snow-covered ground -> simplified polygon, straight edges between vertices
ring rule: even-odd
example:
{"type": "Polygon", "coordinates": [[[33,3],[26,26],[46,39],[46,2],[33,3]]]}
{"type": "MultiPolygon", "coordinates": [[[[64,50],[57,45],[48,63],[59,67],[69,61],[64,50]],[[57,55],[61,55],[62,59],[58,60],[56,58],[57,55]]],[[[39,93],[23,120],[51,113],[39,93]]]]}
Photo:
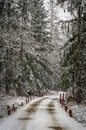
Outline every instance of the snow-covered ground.
{"type": "MultiPolygon", "coordinates": [[[[23,107],[22,107],[19,109],[12,115],[8,117],[3,119],[3,120],[0,124],[0,130],[55,130],[53,129],[60,130],[86,130],[86,126],[78,122],[73,118],[69,117],[68,113],[64,111],[64,110],[61,106],[61,104],[59,104],[59,99],[58,101],[59,95],[55,96],[47,96],[33,100],[29,103],[23,107]]],[[[71,108],[74,110],[77,108],[76,106],[75,108],[71,108]]],[[[78,107],[81,108],[79,105],[78,107]]]]}
{"type": "Polygon", "coordinates": [[[79,122],[85,125],[86,128],[86,106],[84,105],[75,105],[71,107],[72,112],[73,114],[73,118],[74,118],[79,122]]]}
{"type": "Polygon", "coordinates": [[[13,107],[13,105],[14,103],[16,108],[20,108],[22,103],[25,104],[26,104],[26,98],[24,97],[19,97],[15,96],[15,97],[10,96],[6,96],[2,94],[1,96],[0,94],[0,123],[3,119],[4,118],[7,116],[7,106],[13,107]]]}
{"type": "MultiPolygon", "coordinates": [[[[70,102],[67,104],[72,111],[73,118],[75,118],[78,122],[82,123],[86,128],[86,104],[79,104],[79,105],[75,102],[70,102]]],[[[59,93],[59,97],[61,93],[62,96],[63,94],[64,93],[65,97],[67,98],[70,94],[71,93],[60,92],[59,93]]]]}

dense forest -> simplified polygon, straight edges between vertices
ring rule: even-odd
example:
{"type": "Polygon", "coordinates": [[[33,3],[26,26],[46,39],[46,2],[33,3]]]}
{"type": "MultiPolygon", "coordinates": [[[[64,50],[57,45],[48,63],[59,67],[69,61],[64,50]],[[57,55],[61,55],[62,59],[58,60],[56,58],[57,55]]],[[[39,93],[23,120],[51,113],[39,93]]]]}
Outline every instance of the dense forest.
{"type": "Polygon", "coordinates": [[[49,91],[47,90],[70,90],[75,98],[76,94],[78,96],[77,92],[79,92],[79,97],[82,99],[86,94],[85,90],[86,88],[86,30],[86,0],[48,0],[46,5],[46,0],[0,0],[0,91],[8,94],[11,90],[15,90],[18,95],[24,95],[28,96],[29,92],[36,94],[43,95],[41,94],[49,91]],[[59,10],[57,9],[60,8],[64,10],[64,13],[70,13],[70,19],[62,20],[58,17],[59,10]]]}
{"type": "Polygon", "coordinates": [[[72,19],[68,21],[61,21],[63,25],[64,26],[68,28],[68,39],[66,43],[64,45],[62,49],[63,53],[62,51],[61,66],[61,81],[62,87],[65,89],[69,89],[70,87],[73,95],[73,96],[80,100],[84,100],[86,96],[86,83],[85,85],[86,79],[86,1],[84,0],[76,0],[78,1],[72,0],[58,0],[57,4],[62,4],[60,5],[64,8],[64,12],[66,8],[68,12],[72,15],[72,19]]]}

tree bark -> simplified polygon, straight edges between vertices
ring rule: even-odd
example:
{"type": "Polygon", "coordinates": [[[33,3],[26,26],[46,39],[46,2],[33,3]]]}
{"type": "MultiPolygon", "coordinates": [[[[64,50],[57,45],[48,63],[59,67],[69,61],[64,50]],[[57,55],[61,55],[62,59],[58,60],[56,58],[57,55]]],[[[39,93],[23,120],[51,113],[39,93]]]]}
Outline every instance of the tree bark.
{"type": "Polygon", "coordinates": [[[78,16],[77,25],[77,29],[78,33],[76,34],[78,34],[77,39],[77,87],[80,88],[81,86],[81,3],[78,8],[78,16]]]}

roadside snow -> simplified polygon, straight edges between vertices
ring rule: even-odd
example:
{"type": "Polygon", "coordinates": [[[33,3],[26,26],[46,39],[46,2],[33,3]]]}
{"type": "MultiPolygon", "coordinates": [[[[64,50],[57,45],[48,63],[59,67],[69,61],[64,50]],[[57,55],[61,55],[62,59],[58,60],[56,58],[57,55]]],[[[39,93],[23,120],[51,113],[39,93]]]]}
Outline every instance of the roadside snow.
{"type": "Polygon", "coordinates": [[[14,103],[15,105],[15,107],[19,108],[21,105],[23,101],[24,105],[26,102],[26,98],[24,97],[15,97],[2,95],[0,97],[0,120],[2,120],[2,116],[3,117],[7,116],[7,106],[9,105],[11,108],[14,103]]]}
{"type": "Polygon", "coordinates": [[[17,130],[21,130],[21,128],[22,124],[18,124],[18,118],[20,118],[24,113],[27,108],[30,107],[31,104],[35,101],[40,100],[38,99],[34,99],[36,100],[32,101],[28,104],[23,107],[22,107],[16,111],[16,112],[11,115],[7,117],[3,118],[3,120],[0,124],[0,130],[14,130],[12,129],[16,130],[19,129],[17,130]]]}
{"type": "Polygon", "coordinates": [[[86,127],[86,106],[84,105],[75,105],[71,107],[73,115],[74,118],[79,122],[85,125],[86,127]]]}
{"type": "MultiPolygon", "coordinates": [[[[73,116],[74,118],[69,117],[68,113],[64,111],[64,110],[59,103],[59,93],[58,95],[48,96],[43,97],[44,99],[36,109],[37,109],[36,112],[31,114],[31,118],[30,120],[20,121],[18,119],[23,116],[23,117],[27,117],[28,116],[26,110],[30,105],[36,101],[43,98],[39,98],[32,101],[28,104],[23,107],[21,107],[12,115],[6,118],[3,118],[3,120],[0,124],[0,130],[29,130],[27,129],[34,130],[52,130],[54,129],[48,126],[53,126],[60,127],[64,130],[86,130],[86,125],[85,127],[86,119],[86,106],[81,105],[77,105],[71,106],[71,108],[73,112],[73,116]],[[50,115],[47,111],[47,106],[51,101],[54,102],[55,106],[55,112],[50,115]],[[56,119],[53,122],[52,117],[56,119]],[[80,122],[82,123],[79,123],[80,122]]],[[[21,101],[25,101],[25,97],[23,100],[20,96],[20,98],[16,98],[16,100],[12,99],[13,101],[13,102],[9,101],[8,103],[12,104],[15,100],[15,102],[19,104],[21,101]]]]}
{"type": "MultiPolygon", "coordinates": [[[[66,113],[57,100],[58,96],[57,97],[55,96],[50,96],[43,100],[41,104],[37,107],[37,109],[36,113],[32,114],[32,116],[30,120],[22,121],[17,120],[22,116],[25,116],[26,115],[26,111],[25,111],[31,104],[31,103],[26,105],[26,106],[20,109],[14,114],[10,116],[6,119],[0,124],[0,130],[28,130],[28,129],[33,130],[51,130],[49,129],[53,130],[53,128],[48,127],[50,126],[57,125],[56,128],[57,126],[63,128],[61,129],[70,130],[86,130],[86,129],[83,125],[79,123],[74,119],[70,117],[69,117],[68,113],[66,113]],[[55,117],[55,121],[54,123],[52,119],[52,115],[50,115],[47,111],[47,105],[52,101],[53,101],[55,105],[55,114],[53,116],[55,117]]],[[[37,100],[32,101],[34,102],[37,100]]]]}
{"type": "MultiPolygon", "coordinates": [[[[29,123],[26,125],[25,124],[27,123],[23,122],[19,122],[18,120],[21,116],[25,116],[26,114],[26,110],[29,106],[30,108],[30,105],[34,102],[39,100],[41,98],[37,99],[34,99],[36,100],[32,101],[24,107],[22,107],[22,108],[17,110],[17,112],[16,112],[12,115],[4,119],[2,123],[0,125],[0,130],[28,130],[28,128],[31,130],[36,130],[37,128],[37,130],[42,128],[42,125],[44,129],[41,130],[49,130],[44,128],[46,128],[46,127],[45,123],[47,121],[49,124],[48,116],[45,114],[46,113],[41,111],[41,112],[42,113],[38,112],[34,115],[33,116],[32,118],[34,119],[29,123]],[[45,122],[45,117],[45,115],[47,120],[45,122]],[[40,121],[41,125],[39,123],[40,121]],[[41,118],[40,116],[41,114],[41,118]]],[[[48,99],[49,100],[45,99],[47,100],[43,102],[45,103],[40,104],[43,106],[43,105],[45,106],[41,108],[45,109],[46,105],[50,100],[48,99]]],[[[39,109],[38,111],[40,111],[39,109]]]]}
{"type": "MultiPolygon", "coordinates": [[[[86,105],[85,104],[77,105],[77,103],[75,102],[70,102],[66,105],[70,106],[68,107],[71,108],[73,116],[73,118],[77,120],[77,121],[81,123],[86,127],[86,105]]],[[[59,92],[58,95],[58,100],[60,96],[60,94],[63,95],[63,93],[64,93],[64,97],[68,98],[66,97],[70,96],[70,93],[67,92],[59,92]]]]}
{"type": "Polygon", "coordinates": [[[59,125],[60,125],[64,128],[66,128],[68,130],[86,130],[86,127],[81,124],[78,122],[73,118],[69,117],[68,113],[66,113],[59,103],[55,103],[56,109],[56,114],[57,112],[56,117],[57,121],[58,119],[59,125]]]}

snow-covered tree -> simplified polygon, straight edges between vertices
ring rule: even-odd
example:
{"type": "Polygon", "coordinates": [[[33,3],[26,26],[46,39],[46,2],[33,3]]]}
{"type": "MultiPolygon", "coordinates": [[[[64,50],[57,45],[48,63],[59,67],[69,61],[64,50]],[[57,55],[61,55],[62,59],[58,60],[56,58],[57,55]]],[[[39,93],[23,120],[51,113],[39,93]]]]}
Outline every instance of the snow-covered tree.
{"type": "Polygon", "coordinates": [[[30,23],[31,21],[31,26],[32,36],[34,37],[35,41],[35,43],[39,43],[44,44],[47,42],[48,42],[49,38],[48,37],[48,33],[46,27],[47,29],[47,23],[46,19],[47,21],[46,17],[47,18],[44,5],[44,1],[42,0],[34,0],[30,1],[30,8],[31,18],[30,23]]]}
{"type": "MultiPolygon", "coordinates": [[[[64,65],[62,66],[65,67],[64,72],[62,75],[62,78],[64,82],[67,81],[69,87],[71,84],[69,83],[73,82],[75,83],[76,89],[83,89],[83,93],[84,92],[84,88],[83,84],[85,81],[86,80],[81,80],[85,77],[85,73],[83,76],[83,72],[85,71],[84,65],[86,64],[84,64],[82,59],[86,60],[85,59],[85,57],[83,55],[83,51],[85,50],[85,46],[83,45],[85,45],[84,38],[85,34],[83,30],[83,26],[85,29],[85,19],[84,19],[86,15],[86,8],[85,10],[86,5],[86,1],[80,0],[74,1],[76,0],[67,0],[61,1],[57,0],[57,3],[64,7],[65,10],[65,6],[69,12],[70,12],[73,17],[71,26],[72,30],[71,32],[72,36],[69,40],[67,44],[65,46],[63,58],[63,61],[62,61],[64,65]],[[68,76],[69,75],[71,76],[68,76]]],[[[63,87],[64,85],[66,83],[63,83],[63,87]]],[[[74,84],[71,85],[74,87],[74,84]]]]}
{"type": "MultiPolygon", "coordinates": [[[[47,59],[46,53],[51,52],[52,48],[49,44],[48,35],[46,29],[45,30],[46,24],[46,20],[44,8],[45,7],[39,8],[40,15],[39,13],[38,17],[39,21],[38,19],[36,26],[36,31],[37,31],[37,25],[39,25],[39,30],[38,32],[34,33],[35,30],[32,30],[32,23],[35,18],[32,21],[32,19],[35,14],[34,9],[32,5],[32,1],[26,0],[28,1],[21,0],[17,1],[11,1],[7,0],[2,8],[0,5],[2,11],[0,17],[0,30],[1,28],[0,35],[0,75],[1,73],[0,81],[1,87],[0,85],[1,90],[5,88],[7,94],[11,88],[12,89],[16,90],[17,94],[20,95],[28,95],[28,91],[36,91],[40,90],[45,89],[47,90],[47,86],[50,84],[52,71],[49,63],[47,59]],[[33,34],[38,34],[40,41],[37,42],[33,34]],[[41,21],[42,15],[42,13],[44,17],[41,21]],[[32,13],[32,8],[33,10],[34,13],[32,13]],[[40,33],[42,37],[39,36],[40,33]],[[39,80],[39,86],[38,84],[37,86],[38,82],[39,80]],[[40,47],[39,45],[40,42],[40,47]],[[44,44],[43,46],[41,45],[44,44]]],[[[42,1],[38,3],[43,6],[43,2],[42,1]]]]}

